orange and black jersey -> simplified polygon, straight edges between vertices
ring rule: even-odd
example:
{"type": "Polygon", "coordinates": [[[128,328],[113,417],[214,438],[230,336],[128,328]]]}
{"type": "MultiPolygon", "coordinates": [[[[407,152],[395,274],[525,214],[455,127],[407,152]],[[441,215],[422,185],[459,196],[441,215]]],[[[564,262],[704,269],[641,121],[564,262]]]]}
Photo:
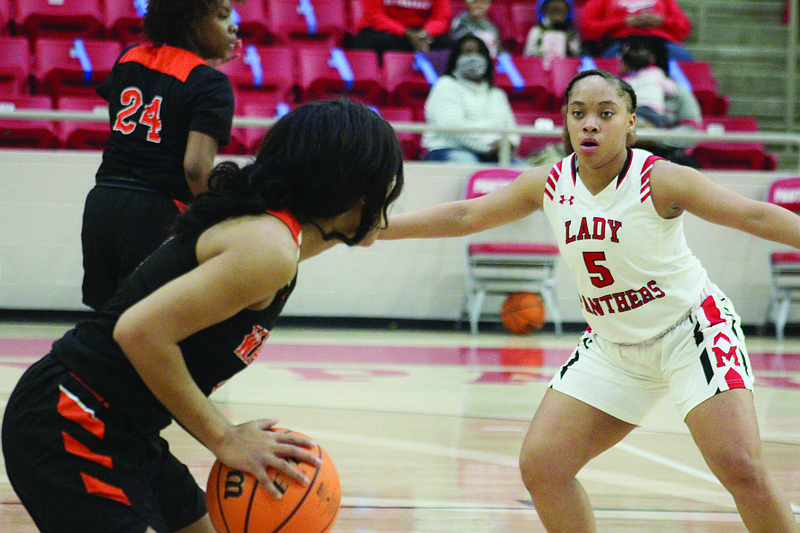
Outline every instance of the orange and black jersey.
{"type": "MultiPolygon", "coordinates": [[[[182,240],[174,238],[165,243],[129,276],[106,307],[91,318],[78,324],[53,345],[52,354],[116,410],[123,413],[134,426],[147,433],[156,433],[170,424],[172,416],[150,391],[117,343],[113,339],[113,331],[118,319],[124,311],[165,284],[197,267],[196,248],[197,238],[182,240]]],[[[250,364],[267,338],[295,285],[296,278],[277,293],[273,301],[266,309],[255,311],[245,309],[230,318],[190,336],[179,343],[185,362],[192,377],[204,394],[209,395],[214,389],[250,364]]],[[[294,216],[285,211],[269,213],[284,222],[292,231],[299,250],[300,226],[294,216]]]]}
{"type": "Polygon", "coordinates": [[[135,186],[162,192],[182,201],[189,201],[191,197],[185,177],[183,164],[189,131],[197,131],[217,139],[222,146],[229,143],[234,111],[234,99],[232,87],[227,75],[207,65],[202,58],[186,50],[170,46],[135,45],[124,50],[108,77],[97,90],[98,94],[108,101],[111,132],[102,163],[97,172],[97,182],[120,178],[130,181],[135,186]]]}

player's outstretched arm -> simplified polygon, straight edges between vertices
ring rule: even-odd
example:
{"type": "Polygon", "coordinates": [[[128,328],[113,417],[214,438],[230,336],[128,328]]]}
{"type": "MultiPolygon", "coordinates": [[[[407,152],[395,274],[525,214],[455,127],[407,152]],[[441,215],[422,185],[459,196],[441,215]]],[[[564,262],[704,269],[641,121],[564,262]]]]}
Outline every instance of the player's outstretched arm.
{"type": "Polygon", "coordinates": [[[387,240],[417,238],[436,238],[464,236],[507,224],[531,214],[542,206],[545,182],[550,169],[546,167],[537,167],[523,173],[513,182],[507,186],[475,199],[449,202],[390,217],[387,228],[380,232],[379,239],[387,240]]]}

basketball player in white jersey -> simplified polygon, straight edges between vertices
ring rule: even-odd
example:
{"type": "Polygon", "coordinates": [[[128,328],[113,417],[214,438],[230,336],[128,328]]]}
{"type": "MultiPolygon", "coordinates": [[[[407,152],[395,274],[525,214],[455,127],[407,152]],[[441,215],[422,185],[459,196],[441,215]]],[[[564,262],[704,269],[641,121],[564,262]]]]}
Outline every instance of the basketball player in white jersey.
{"type": "Polygon", "coordinates": [[[509,186],[473,200],[452,202],[393,217],[380,239],[465,236],[520,219],[541,208],[550,221],[562,255],[577,283],[583,314],[589,326],[570,358],[554,377],[532,421],[521,450],[520,465],[523,479],[547,532],[589,533],[597,531],[591,504],[576,475],[585,464],[627,436],[666,393],[670,393],[710,469],[733,496],[744,523],[751,533],[795,533],[799,531],[788,499],[764,463],[752,393],[753,377],[738,316],[729,300],[707,277],[706,271],[685,244],[681,215],[687,211],[705,220],[800,248],[800,217],[774,205],[745,198],[719,186],[694,169],[677,165],[629,146],[636,124],[636,96],[630,85],[604,71],[586,71],[573,78],[564,95],[565,143],[572,153],[552,168],[539,167],[526,171],[509,186]]]}

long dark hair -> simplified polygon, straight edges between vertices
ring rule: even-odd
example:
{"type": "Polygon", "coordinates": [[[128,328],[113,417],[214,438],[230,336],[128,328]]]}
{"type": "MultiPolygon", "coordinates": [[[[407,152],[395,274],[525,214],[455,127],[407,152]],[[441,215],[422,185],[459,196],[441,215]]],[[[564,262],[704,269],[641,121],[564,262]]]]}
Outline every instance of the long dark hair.
{"type": "Polygon", "coordinates": [[[209,191],[199,195],[184,214],[178,217],[173,230],[177,238],[188,238],[225,219],[236,216],[260,214],[267,210],[289,210],[301,223],[332,218],[350,210],[363,200],[364,204],[360,223],[354,236],[350,237],[338,232],[323,235],[326,240],[336,238],[350,245],[357,244],[373,229],[386,222],[388,206],[399,196],[404,182],[402,153],[394,130],[384,119],[363,104],[347,99],[337,99],[304,104],[281,118],[267,133],[253,162],[241,168],[234,162],[224,162],[215,167],[209,178],[209,191]]]}

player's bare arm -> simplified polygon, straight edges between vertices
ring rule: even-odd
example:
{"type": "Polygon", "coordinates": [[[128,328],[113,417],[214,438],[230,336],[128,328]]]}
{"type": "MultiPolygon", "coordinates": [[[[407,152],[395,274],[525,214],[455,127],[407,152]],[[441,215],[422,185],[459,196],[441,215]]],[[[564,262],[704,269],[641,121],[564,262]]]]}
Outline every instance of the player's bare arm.
{"type": "Polygon", "coordinates": [[[685,210],[709,222],[737,229],[767,240],[779,242],[796,247],[800,247],[800,217],[787,210],[771,204],[742,196],[719,185],[697,170],[665,161],[657,161],[654,165],[650,179],[651,193],[656,210],[662,217],[671,218],[679,215],[685,210]]]}
{"type": "Polygon", "coordinates": [[[513,182],[507,186],[475,199],[449,202],[407,213],[390,217],[388,228],[380,232],[379,238],[386,240],[410,238],[435,238],[464,236],[500,226],[525,217],[541,207],[545,184],[549,170],[547,167],[538,167],[524,172],[513,182]]]}

